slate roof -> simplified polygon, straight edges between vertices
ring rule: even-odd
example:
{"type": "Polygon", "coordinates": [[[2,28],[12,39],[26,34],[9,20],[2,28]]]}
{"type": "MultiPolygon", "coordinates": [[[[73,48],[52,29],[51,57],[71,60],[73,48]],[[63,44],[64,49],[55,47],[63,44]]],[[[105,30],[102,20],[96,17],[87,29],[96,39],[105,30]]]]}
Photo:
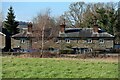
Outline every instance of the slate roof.
{"type": "MultiPolygon", "coordinates": [[[[40,37],[41,39],[42,35],[41,36],[42,32],[43,31],[36,30],[32,30],[32,32],[24,31],[21,32],[12,36],[12,38],[35,38],[40,37]],[[36,32],[37,31],[39,32],[36,32]]],[[[49,33],[51,33],[51,29],[45,29],[44,33],[44,37],[45,39],[49,38],[51,34],[49,33]]]]}
{"type": "Polygon", "coordinates": [[[32,33],[30,32],[23,31],[23,32],[13,35],[12,38],[33,38],[34,37],[32,33]]]}
{"type": "Polygon", "coordinates": [[[93,28],[65,28],[65,33],[63,33],[59,34],[59,38],[60,37],[66,38],[64,37],[72,38],[76,38],[74,37],[78,38],[82,37],[83,38],[92,37],[90,38],[95,37],[108,37],[113,38],[114,36],[110,34],[99,28],[99,29],[98,33],[94,33],[93,30],[93,28]]]}

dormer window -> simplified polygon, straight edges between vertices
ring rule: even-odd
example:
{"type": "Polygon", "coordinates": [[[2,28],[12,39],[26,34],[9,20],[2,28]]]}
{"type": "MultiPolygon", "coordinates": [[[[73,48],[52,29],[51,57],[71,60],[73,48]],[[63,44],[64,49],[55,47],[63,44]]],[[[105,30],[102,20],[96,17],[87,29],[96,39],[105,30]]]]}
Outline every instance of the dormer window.
{"type": "Polygon", "coordinates": [[[65,43],[70,43],[70,40],[68,39],[64,40],[67,42],[65,43]]]}
{"type": "Polygon", "coordinates": [[[87,43],[92,43],[92,39],[87,39],[87,43]]]}
{"type": "Polygon", "coordinates": [[[104,43],[104,39],[99,39],[99,43],[104,43]]]}

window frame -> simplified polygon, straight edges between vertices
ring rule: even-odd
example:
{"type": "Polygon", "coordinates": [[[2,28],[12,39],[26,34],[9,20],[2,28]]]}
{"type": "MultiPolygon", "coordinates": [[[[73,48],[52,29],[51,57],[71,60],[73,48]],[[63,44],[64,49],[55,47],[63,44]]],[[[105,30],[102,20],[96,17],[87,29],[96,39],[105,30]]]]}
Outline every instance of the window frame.
{"type": "Polygon", "coordinates": [[[23,39],[21,39],[21,43],[25,43],[25,40],[23,39]]]}
{"type": "Polygon", "coordinates": [[[70,43],[70,39],[65,39],[66,44],[67,43],[70,43]]]}
{"type": "Polygon", "coordinates": [[[92,43],[92,39],[87,39],[86,42],[88,43],[92,43]]]}
{"type": "Polygon", "coordinates": [[[58,45],[61,41],[62,40],[57,40],[56,42],[58,45]]]}
{"type": "Polygon", "coordinates": [[[99,43],[104,43],[104,39],[99,39],[99,43]]]}

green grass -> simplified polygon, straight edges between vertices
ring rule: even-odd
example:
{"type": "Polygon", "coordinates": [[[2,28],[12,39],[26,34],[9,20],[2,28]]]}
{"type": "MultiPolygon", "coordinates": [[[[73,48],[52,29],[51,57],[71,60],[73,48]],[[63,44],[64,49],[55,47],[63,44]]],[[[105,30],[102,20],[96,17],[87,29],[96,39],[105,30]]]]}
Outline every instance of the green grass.
{"type": "Polygon", "coordinates": [[[3,58],[2,59],[2,77],[5,78],[118,78],[118,63],[116,62],[106,62],[94,61],[76,60],[72,60],[66,59],[68,60],[62,59],[64,60],[52,58],[15,58],[5,57],[3,58]]]}

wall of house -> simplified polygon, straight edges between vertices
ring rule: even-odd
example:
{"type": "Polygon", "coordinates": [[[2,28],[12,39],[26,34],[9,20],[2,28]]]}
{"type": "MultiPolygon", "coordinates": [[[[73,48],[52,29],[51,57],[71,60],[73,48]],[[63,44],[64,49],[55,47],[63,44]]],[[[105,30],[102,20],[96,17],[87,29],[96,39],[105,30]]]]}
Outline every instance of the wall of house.
{"type": "Polygon", "coordinates": [[[1,34],[0,35],[0,49],[4,48],[5,46],[5,36],[1,34]]]}
{"type": "MultiPolygon", "coordinates": [[[[57,44],[56,41],[55,43],[53,39],[49,40],[44,40],[44,44],[43,48],[45,49],[52,48],[50,47],[55,48],[59,49],[60,48],[60,44],[57,44]]],[[[40,40],[36,41],[33,41],[32,44],[32,48],[35,49],[41,49],[42,43],[42,41],[40,40]]]]}
{"type": "Polygon", "coordinates": [[[12,38],[11,41],[11,48],[16,48],[21,46],[21,49],[28,49],[29,41],[28,40],[20,41],[22,40],[17,40],[12,38]]]}
{"type": "Polygon", "coordinates": [[[113,40],[104,40],[104,42],[102,43],[99,42],[99,40],[92,40],[92,43],[89,43],[85,40],[70,40],[70,43],[67,43],[66,40],[60,40],[59,43],[60,41],[61,49],[64,49],[68,47],[73,47],[86,48],[96,49],[100,49],[113,48],[114,42],[113,44],[113,40]]]}
{"type": "MultiPolygon", "coordinates": [[[[89,43],[85,40],[70,40],[70,43],[67,43],[66,40],[60,40],[57,42],[52,41],[54,40],[47,40],[49,41],[44,41],[44,49],[50,48],[50,47],[58,49],[67,49],[71,47],[85,48],[96,49],[100,49],[113,48],[113,44],[114,46],[113,41],[114,40],[104,40],[104,42],[102,43],[99,42],[99,40],[92,40],[92,43],[89,43]]],[[[20,44],[20,40],[17,40],[12,38],[12,42],[11,40],[12,44],[12,48],[17,48],[15,47],[21,46],[22,49],[28,49],[29,45],[29,41],[27,40],[25,40],[25,42],[20,44]]],[[[35,49],[41,49],[41,40],[40,40],[36,42],[33,41],[32,44],[32,48],[35,49]]]]}

